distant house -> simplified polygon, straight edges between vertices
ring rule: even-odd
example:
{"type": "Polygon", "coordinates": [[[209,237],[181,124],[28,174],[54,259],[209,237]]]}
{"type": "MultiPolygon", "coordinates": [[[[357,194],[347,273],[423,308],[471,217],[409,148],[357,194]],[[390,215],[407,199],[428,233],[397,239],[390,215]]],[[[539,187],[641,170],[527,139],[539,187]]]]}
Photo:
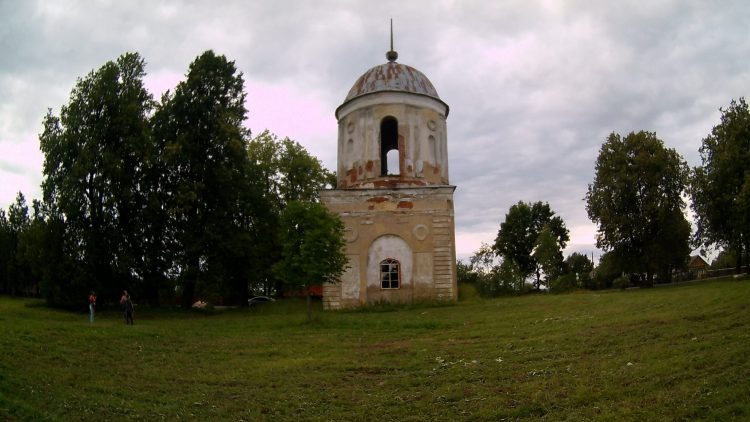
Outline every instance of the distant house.
{"type": "Polygon", "coordinates": [[[691,256],[688,266],[689,271],[694,274],[696,278],[700,279],[706,277],[708,268],[709,268],[709,264],[699,255],[691,256]]]}

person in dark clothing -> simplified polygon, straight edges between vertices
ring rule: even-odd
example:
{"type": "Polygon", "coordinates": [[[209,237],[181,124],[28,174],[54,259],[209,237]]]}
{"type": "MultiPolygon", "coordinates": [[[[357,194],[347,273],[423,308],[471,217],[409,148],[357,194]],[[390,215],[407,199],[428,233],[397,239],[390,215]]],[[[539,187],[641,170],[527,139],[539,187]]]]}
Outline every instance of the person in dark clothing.
{"type": "Polygon", "coordinates": [[[90,293],[88,300],[89,300],[89,305],[90,323],[93,323],[95,318],[96,299],[97,299],[95,292],[92,290],[90,293]]]}
{"type": "Polygon", "coordinates": [[[126,324],[133,325],[133,304],[131,300],[130,296],[125,289],[121,298],[120,303],[123,309],[124,317],[126,324]]]}

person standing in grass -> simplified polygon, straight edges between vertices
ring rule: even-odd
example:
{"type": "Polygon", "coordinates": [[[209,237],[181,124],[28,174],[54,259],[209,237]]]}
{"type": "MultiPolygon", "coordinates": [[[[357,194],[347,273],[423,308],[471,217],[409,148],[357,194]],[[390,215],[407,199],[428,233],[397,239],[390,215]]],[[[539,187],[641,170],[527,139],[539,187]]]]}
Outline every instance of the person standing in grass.
{"type": "Polygon", "coordinates": [[[94,291],[92,290],[91,289],[90,294],[88,299],[89,301],[90,323],[94,322],[95,315],[96,299],[97,299],[94,291]]]}
{"type": "Polygon", "coordinates": [[[124,317],[126,324],[133,325],[133,305],[130,296],[125,289],[121,298],[120,303],[123,308],[124,317]]]}

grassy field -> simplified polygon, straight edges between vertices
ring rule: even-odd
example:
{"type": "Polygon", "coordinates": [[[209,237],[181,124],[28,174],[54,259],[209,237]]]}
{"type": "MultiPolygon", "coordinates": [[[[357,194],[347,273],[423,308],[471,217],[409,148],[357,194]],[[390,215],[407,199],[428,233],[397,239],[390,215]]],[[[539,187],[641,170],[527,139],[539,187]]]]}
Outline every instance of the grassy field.
{"type": "Polygon", "coordinates": [[[561,295],[533,295],[492,300],[462,299],[457,305],[343,312],[316,312],[317,322],[306,325],[302,301],[277,302],[252,310],[233,310],[210,313],[137,311],[135,326],[125,326],[118,312],[100,314],[95,324],[88,324],[87,315],[51,310],[34,301],[0,297],[0,419],[101,420],[123,419],[322,420],[512,420],[523,419],[572,420],[750,420],[750,280],[735,280],[622,292],[584,292],[561,295]]]}

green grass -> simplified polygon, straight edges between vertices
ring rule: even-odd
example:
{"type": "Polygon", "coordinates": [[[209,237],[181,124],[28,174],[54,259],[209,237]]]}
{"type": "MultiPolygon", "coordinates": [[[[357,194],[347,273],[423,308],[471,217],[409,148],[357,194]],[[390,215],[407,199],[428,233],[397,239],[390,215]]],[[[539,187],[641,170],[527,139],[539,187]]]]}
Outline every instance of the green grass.
{"type": "Polygon", "coordinates": [[[462,300],[454,306],[383,307],[353,312],[324,312],[316,308],[316,323],[306,324],[302,301],[276,302],[254,310],[231,310],[212,313],[136,312],[136,326],[125,326],[118,313],[104,313],[90,326],[87,315],[51,310],[34,301],[0,297],[0,419],[99,420],[139,419],[306,420],[514,420],[521,419],[574,420],[717,420],[750,419],[750,281],[741,280],[619,292],[581,292],[563,295],[535,295],[489,300],[476,299],[470,289],[462,288],[462,300]]]}

